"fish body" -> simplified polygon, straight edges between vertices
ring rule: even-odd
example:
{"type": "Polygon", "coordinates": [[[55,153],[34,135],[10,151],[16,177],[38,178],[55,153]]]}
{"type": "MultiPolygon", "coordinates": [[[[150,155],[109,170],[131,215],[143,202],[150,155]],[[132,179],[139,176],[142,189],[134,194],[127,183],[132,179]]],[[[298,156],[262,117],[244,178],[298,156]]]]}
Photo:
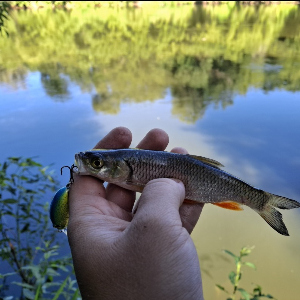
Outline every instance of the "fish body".
{"type": "Polygon", "coordinates": [[[256,188],[228,173],[220,169],[222,165],[218,162],[201,156],[188,155],[159,151],[136,149],[126,149],[106,150],[96,149],[91,151],[81,152],[75,155],[75,160],[78,170],[78,175],[90,175],[133,191],[142,192],[143,188],[150,180],[158,178],[175,178],[180,180],[184,183],[186,192],[185,199],[202,203],[210,203],[222,206],[228,202],[233,202],[248,206],[260,214],[270,226],[283,235],[289,235],[286,227],[282,220],[282,215],[274,207],[284,209],[288,209],[300,207],[300,203],[294,200],[272,194],[256,188]]]}

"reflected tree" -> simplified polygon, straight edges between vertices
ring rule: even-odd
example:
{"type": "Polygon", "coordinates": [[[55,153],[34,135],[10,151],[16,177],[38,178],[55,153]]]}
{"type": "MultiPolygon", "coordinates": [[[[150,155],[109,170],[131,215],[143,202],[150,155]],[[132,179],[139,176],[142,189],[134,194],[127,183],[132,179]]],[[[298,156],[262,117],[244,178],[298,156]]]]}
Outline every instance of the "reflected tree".
{"type": "Polygon", "coordinates": [[[110,114],[116,114],[119,112],[120,108],[120,102],[115,100],[112,96],[112,95],[107,93],[103,93],[101,94],[97,94],[92,97],[92,103],[93,109],[97,112],[102,112],[110,114]]]}
{"type": "Polygon", "coordinates": [[[63,101],[67,100],[69,95],[67,80],[58,75],[53,75],[45,73],[41,73],[41,82],[47,94],[48,95],[56,100],[63,101]]]}
{"type": "Polygon", "coordinates": [[[6,19],[7,21],[8,17],[8,14],[10,6],[8,2],[4,1],[1,1],[0,4],[0,35],[4,30],[7,36],[9,35],[8,31],[6,30],[4,24],[6,19]]]}
{"type": "Polygon", "coordinates": [[[233,95],[246,93],[252,87],[263,89],[267,92],[276,88],[291,91],[300,91],[300,11],[296,5],[252,6],[244,7],[230,3],[225,5],[215,6],[147,7],[147,9],[116,9],[102,7],[98,9],[87,8],[83,10],[77,9],[67,12],[60,10],[53,11],[49,10],[12,12],[7,24],[10,37],[0,36],[1,51],[0,56],[0,81],[13,85],[19,77],[9,75],[27,66],[25,70],[40,72],[42,84],[47,94],[55,100],[65,100],[69,97],[68,82],[74,82],[85,92],[90,92],[92,105],[95,110],[107,113],[118,113],[121,103],[130,102],[155,101],[164,97],[167,89],[171,90],[173,98],[173,113],[187,122],[194,122],[203,115],[207,107],[211,104],[215,107],[225,107],[232,104],[233,95]]]}

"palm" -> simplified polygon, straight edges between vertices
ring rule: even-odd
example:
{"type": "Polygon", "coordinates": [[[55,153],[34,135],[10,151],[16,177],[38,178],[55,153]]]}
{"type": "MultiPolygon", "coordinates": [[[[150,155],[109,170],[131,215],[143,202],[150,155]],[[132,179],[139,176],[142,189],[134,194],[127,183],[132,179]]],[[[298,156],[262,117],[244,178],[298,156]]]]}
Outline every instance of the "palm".
{"type": "MultiPolygon", "coordinates": [[[[124,229],[132,219],[132,210],[136,197],[136,193],[109,183],[105,189],[102,181],[90,176],[76,176],[75,181],[80,184],[71,186],[71,194],[73,191],[76,198],[80,198],[79,207],[71,205],[70,210],[71,218],[73,209],[79,209],[82,223],[79,224],[84,226],[93,227],[95,222],[100,223],[108,229],[110,224],[118,225],[119,227],[124,229]],[[89,217],[98,214],[97,218],[89,217]]],[[[117,128],[113,130],[94,147],[96,149],[112,149],[129,148],[131,141],[131,132],[124,128],[117,128]]],[[[163,130],[153,129],[145,137],[137,146],[137,148],[164,151],[168,144],[168,136],[163,130]]],[[[202,209],[202,205],[183,204],[180,211],[182,222],[182,226],[186,228],[189,233],[193,230],[202,209]]],[[[182,148],[174,148],[172,152],[187,154],[186,150],[182,148]]]]}
{"type": "MultiPolygon", "coordinates": [[[[136,197],[136,193],[109,183],[105,189],[102,181],[94,177],[76,175],[70,189],[69,200],[70,219],[68,229],[68,236],[73,258],[76,275],[83,296],[95,299],[102,295],[106,299],[120,299],[126,295],[132,299],[156,299],[156,294],[160,293],[162,299],[178,297],[189,299],[201,299],[201,278],[197,253],[189,233],[193,230],[202,209],[202,205],[181,204],[184,198],[184,188],[182,184],[168,179],[160,179],[154,180],[147,184],[142,194],[139,206],[134,215],[132,211],[136,197]],[[165,219],[165,211],[169,215],[165,219]],[[116,280],[118,285],[112,284],[116,280]]],[[[127,129],[117,128],[109,133],[95,148],[109,149],[128,148],[131,142],[131,134],[127,129]]],[[[166,133],[160,130],[151,130],[138,145],[139,149],[164,150],[168,143],[168,137],[166,133]]],[[[172,151],[180,153],[187,153],[184,149],[177,148],[172,151]]]]}

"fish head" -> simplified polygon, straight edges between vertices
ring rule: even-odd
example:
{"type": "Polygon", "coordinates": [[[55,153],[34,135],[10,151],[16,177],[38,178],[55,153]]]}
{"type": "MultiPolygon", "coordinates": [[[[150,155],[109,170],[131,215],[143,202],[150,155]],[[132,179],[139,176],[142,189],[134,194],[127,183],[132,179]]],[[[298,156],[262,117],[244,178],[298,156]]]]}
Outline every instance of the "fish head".
{"type": "Polygon", "coordinates": [[[80,152],[76,154],[75,155],[75,165],[76,165],[78,169],[77,173],[80,175],[91,175],[100,171],[103,165],[103,157],[99,153],[91,151],[87,151],[85,152],[80,152]]]}
{"type": "Polygon", "coordinates": [[[130,173],[130,169],[124,160],[117,156],[112,154],[112,150],[89,150],[91,151],[80,152],[75,155],[75,163],[78,169],[78,175],[88,175],[93,176],[108,182],[119,182],[127,179],[130,173]]]}

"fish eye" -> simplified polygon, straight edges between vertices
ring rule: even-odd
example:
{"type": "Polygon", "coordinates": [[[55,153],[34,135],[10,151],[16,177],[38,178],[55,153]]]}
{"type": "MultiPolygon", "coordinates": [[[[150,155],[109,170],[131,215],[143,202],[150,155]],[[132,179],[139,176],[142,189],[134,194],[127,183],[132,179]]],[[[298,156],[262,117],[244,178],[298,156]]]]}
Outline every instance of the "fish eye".
{"type": "Polygon", "coordinates": [[[91,163],[92,167],[96,168],[97,169],[102,167],[103,163],[101,159],[97,158],[96,158],[92,160],[91,163]]]}

